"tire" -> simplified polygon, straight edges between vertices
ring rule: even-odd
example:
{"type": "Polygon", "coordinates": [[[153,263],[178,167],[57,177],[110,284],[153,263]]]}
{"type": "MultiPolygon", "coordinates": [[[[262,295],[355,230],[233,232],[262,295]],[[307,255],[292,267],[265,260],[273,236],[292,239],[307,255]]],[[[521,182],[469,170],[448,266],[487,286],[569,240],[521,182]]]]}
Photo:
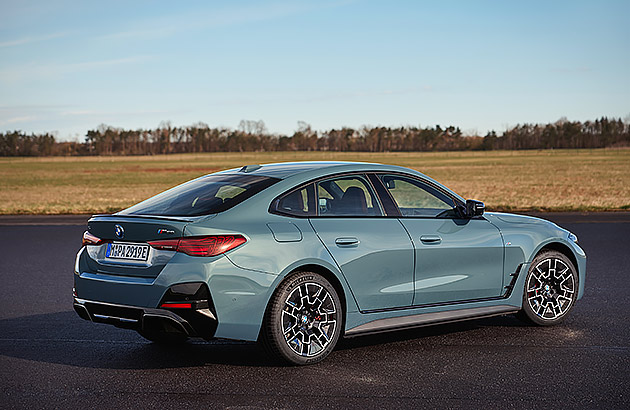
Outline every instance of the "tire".
{"type": "Polygon", "coordinates": [[[298,365],[313,364],[321,361],[333,350],[340,336],[343,323],[343,314],[341,302],[333,286],[321,275],[310,272],[297,272],[285,279],[279,286],[272,297],[266,312],[261,331],[260,342],[268,353],[274,358],[288,364],[298,365]]]}
{"type": "Polygon", "coordinates": [[[138,333],[143,337],[148,340],[157,344],[166,345],[175,345],[184,343],[187,339],[186,335],[178,333],[172,333],[152,331],[147,331],[139,330],[138,333]]]}
{"type": "Polygon", "coordinates": [[[542,252],[535,257],[530,267],[525,281],[522,310],[517,315],[520,319],[533,324],[543,326],[548,326],[560,323],[572,309],[577,299],[578,287],[578,277],[575,267],[568,257],[557,251],[550,250],[542,252]]]}

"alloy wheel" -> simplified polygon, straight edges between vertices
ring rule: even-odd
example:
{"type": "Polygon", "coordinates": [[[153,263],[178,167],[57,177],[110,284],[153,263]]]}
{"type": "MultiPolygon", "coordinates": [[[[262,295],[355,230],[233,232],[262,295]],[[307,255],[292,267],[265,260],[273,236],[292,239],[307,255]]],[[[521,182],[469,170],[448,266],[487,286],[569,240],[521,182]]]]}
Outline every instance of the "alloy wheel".
{"type": "Polygon", "coordinates": [[[312,282],[307,282],[301,284],[293,290],[285,300],[282,315],[282,329],[285,341],[290,348],[300,356],[309,357],[315,356],[327,347],[331,343],[337,324],[337,308],[333,299],[329,293],[322,285],[312,282]]]}
{"type": "Polygon", "coordinates": [[[554,320],[564,315],[571,307],[576,296],[576,283],[571,269],[565,262],[560,259],[551,257],[542,260],[534,266],[528,279],[526,286],[526,295],[529,306],[534,313],[543,320],[554,320]]]}

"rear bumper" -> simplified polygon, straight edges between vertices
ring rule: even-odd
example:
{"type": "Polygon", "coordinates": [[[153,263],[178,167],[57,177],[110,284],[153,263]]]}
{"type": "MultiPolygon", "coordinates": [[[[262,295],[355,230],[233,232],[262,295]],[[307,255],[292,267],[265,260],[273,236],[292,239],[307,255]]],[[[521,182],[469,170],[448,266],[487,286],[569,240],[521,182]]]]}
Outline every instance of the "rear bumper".
{"type": "MultiPolygon", "coordinates": [[[[148,278],[126,275],[116,275],[99,272],[91,272],[85,263],[85,247],[78,252],[74,272],[74,296],[85,301],[96,301],[101,304],[110,304],[138,309],[142,312],[157,310],[165,302],[174,302],[182,299],[167,300],[167,293],[172,287],[191,283],[204,283],[208,288],[209,294],[207,298],[210,308],[216,319],[213,323],[213,337],[240,340],[255,341],[258,337],[266,306],[280,278],[276,275],[240,268],[232,263],[226,256],[211,258],[194,257],[178,253],[173,257],[156,278],[148,278]]],[[[115,320],[104,321],[122,327],[141,328],[142,323],[134,316],[138,323],[115,320]]],[[[182,309],[168,309],[188,322],[182,309]]],[[[94,318],[84,314],[90,321],[94,318]]],[[[191,300],[204,298],[190,297],[191,300]]],[[[112,312],[109,316],[118,317],[112,312]]],[[[102,318],[96,320],[103,322],[102,318]]]]}
{"type": "Polygon", "coordinates": [[[190,309],[159,309],[113,304],[82,299],[75,297],[73,305],[75,311],[83,319],[99,323],[104,323],[127,329],[132,329],[140,332],[180,334],[190,337],[202,337],[209,340],[213,337],[217,327],[217,321],[215,316],[208,308],[190,309]]]}

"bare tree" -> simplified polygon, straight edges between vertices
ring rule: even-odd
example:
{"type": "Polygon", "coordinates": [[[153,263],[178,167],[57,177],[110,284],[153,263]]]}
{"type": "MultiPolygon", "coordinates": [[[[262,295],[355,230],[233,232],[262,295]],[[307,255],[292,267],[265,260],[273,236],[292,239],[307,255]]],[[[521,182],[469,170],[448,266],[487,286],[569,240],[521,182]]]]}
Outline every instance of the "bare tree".
{"type": "Polygon", "coordinates": [[[253,121],[255,120],[241,120],[239,123],[238,129],[243,132],[247,134],[256,135],[267,135],[267,129],[265,124],[263,120],[253,121]]]}

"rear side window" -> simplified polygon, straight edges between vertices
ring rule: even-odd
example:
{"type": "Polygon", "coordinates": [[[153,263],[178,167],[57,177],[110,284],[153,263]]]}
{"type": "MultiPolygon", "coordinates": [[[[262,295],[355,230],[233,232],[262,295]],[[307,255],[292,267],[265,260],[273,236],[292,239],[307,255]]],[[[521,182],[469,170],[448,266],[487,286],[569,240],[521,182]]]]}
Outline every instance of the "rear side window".
{"type": "Polygon", "coordinates": [[[315,215],[315,208],[314,187],[312,183],[310,185],[297,189],[286,194],[276,200],[273,206],[274,211],[281,214],[302,217],[306,217],[315,215]]]}
{"type": "Polygon", "coordinates": [[[264,176],[231,174],[220,174],[201,177],[170,189],[118,213],[122,215],[149,215],[172,216],[197,216],[217,213],[227,210],[275,183],[278,179],[264,176]]]}

